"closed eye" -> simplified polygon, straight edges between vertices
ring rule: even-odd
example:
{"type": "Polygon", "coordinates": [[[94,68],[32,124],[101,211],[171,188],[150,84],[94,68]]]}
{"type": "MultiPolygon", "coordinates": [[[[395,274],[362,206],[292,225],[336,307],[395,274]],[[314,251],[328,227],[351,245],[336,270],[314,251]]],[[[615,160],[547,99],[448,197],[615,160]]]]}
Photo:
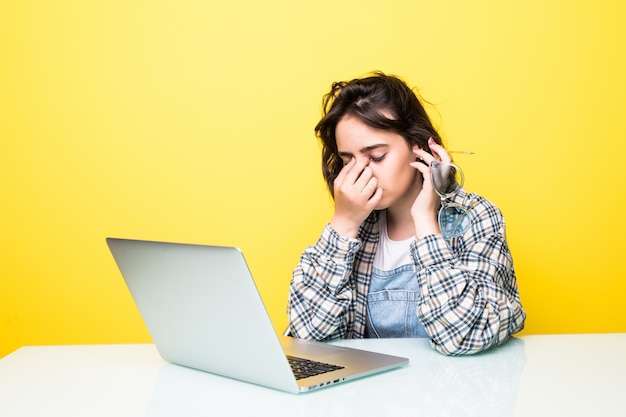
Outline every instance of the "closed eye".
{"type": "Polygon", "coordinates": [[[370,161],[375,162],[380,162],[385,158],[387,154],[386,153],[378,157],[370,157],[370,161]]]}

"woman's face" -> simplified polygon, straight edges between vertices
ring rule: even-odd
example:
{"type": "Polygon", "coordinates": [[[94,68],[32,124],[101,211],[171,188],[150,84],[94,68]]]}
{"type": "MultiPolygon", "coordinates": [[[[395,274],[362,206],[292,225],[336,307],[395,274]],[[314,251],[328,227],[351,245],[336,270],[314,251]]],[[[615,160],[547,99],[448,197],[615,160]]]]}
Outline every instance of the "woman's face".
{"type": "Polygon", "coordinates": [[[365,158],[369,159],[369,165],[379,185],[383,190],[383,197],[376,210],[387,209],[405,201],[410,206],[421,189],[421,176],[417,170],[409,165],[416,158],[409,145],[403,137],[396,133],[370,127],[358,118],[350,115],[344,115],[338,123],[335,131],[338,153],[345,165],[353,157],[358,161],[365,158]]]}

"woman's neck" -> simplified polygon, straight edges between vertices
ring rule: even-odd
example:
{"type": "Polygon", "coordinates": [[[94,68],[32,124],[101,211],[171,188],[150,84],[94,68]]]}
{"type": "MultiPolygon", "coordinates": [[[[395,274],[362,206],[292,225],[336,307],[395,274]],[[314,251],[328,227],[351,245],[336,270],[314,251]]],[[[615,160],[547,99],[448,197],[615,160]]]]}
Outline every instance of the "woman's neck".
{"type": "Polygon", "coordinates": [[[417,176],[411,189],[407,191],[404,197],[398,201],[392,206],[386,209],[387,232],[390,239],[399,241],[407,239],[415,235],[415,224],[411,213],[411,209],[422,188],[422,180],[421,175],[417,176]]]}
{"type": "Polygon", "coordinates": [[[410,208],[407,210],[395,210],[389,207],[386,212],[387,233],[390,239],[396,241],[400,241],[408,239],[415,235],[415,226],[410,212],[410,208]]]}

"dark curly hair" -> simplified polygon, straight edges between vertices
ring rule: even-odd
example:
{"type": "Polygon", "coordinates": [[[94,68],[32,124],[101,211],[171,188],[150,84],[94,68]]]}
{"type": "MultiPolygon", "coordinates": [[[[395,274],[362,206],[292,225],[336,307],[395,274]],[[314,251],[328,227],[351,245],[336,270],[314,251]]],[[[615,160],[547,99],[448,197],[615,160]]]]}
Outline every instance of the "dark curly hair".
{"type": "Polygon", "coordinates": [[[338,153],[335,131],[338,123],[346,115],[354,116],[373,128],[391,131],[400,135],[406,140],[409,146],[418,145],[421,149],[429,150],[428,140],[431,136],[438,144],[442,142],[417,94],[403,81],[396,76],[388,75],[378,71],[366,77],[349,81],[334,82],[329,93],[324,95],[322,104],[323,116],[315,128],[315,133],[322,143],[322,167],[324,178],[331,193],[334,197],[333,183],[344,164],[338,153]]]}

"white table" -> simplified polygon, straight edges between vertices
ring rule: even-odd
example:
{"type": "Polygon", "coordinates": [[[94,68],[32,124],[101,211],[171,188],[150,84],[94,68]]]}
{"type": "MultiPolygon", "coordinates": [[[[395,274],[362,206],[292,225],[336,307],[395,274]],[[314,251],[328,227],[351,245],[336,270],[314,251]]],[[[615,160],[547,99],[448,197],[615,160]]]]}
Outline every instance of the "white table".
{"type": "Polygon", "coordinates": [[[481,355],[466,357],[445,357],[433,351],[424,339],[343,340],[337,344],[409,357],[411,363],[406,367],[300,395],[290,394],[165,363],[152,345],[95,345],[24,347],[0,360],[0,417],[34,416],[273,416],[484,416],[626,416],[626,333],[613,334],[525,336],[513,339],[503,346],[481,355]]]}

